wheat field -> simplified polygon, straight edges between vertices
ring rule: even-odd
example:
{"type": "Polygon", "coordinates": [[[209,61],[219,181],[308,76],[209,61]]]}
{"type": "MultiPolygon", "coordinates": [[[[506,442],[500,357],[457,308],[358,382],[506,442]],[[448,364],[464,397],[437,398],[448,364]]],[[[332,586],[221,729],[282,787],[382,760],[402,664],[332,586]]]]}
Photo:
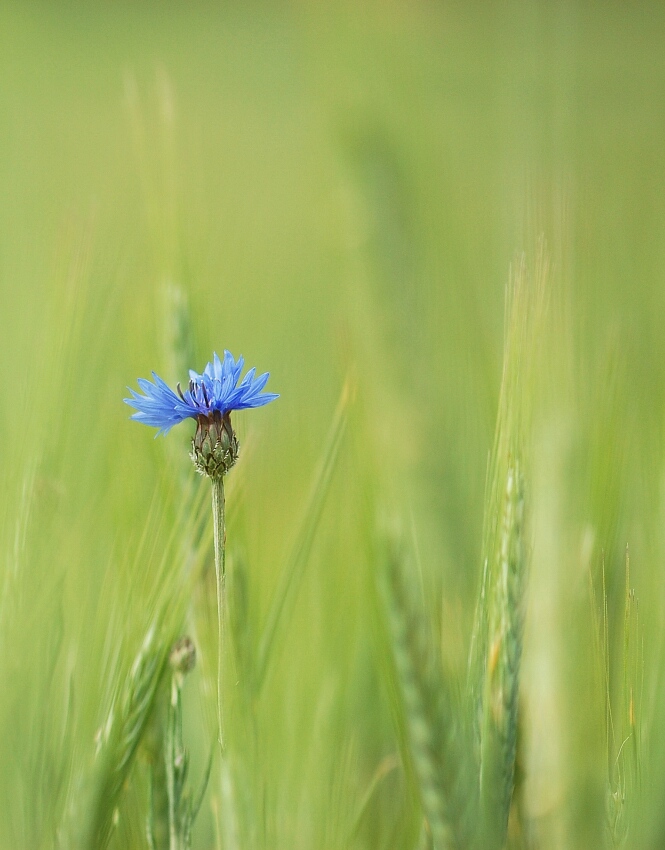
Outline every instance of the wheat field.
{"type": "Polygon", "coordinates": [[[5,850],[344,850],[555,850],[665,847],[665,616],[665,7],[660,3],[520,2],[280,2],[8,0],[0,5],[0,371],[5,401],[0,407],[0,849],[5,850]],[[210,486],[189,461],[192,421],[162,437],[129,419],[126,389],[155,371],[173,388],[226,349],[269,375],[274,404],[232,414],[241,454],[226,478],[226,582],[218,609],[210,486]]]}

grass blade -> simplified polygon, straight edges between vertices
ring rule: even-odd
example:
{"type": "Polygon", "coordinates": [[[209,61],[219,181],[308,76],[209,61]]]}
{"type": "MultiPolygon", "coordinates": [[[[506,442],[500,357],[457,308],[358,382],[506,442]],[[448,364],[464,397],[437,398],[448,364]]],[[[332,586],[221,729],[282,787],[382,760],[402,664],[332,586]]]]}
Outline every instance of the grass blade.
{"type": "Polygon", "coordinates": [[[255,681],[256,694],[260,693],[278,645],[280,630],[284,622],[289,620],[307,564],[330,485],[340,446],[345,432],[350,393],[348,380],[343,389],[326,442],[321,459],[315,474],[303,520],[274,596],[268,615],[267,622],[259,647],[255,681]]]}

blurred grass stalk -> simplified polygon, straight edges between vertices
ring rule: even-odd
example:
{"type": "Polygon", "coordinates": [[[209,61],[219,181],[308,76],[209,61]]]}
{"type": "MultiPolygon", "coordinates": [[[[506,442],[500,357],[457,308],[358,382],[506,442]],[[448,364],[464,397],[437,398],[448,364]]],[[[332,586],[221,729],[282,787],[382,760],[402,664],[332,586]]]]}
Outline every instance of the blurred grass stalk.
{"type": "Polygon", "coordinates": [[[422,602],[418,600],[412,575],[408,569],[409,561],[398,541],[389,541],[386,546],[380,579],[382,595],[386,609],[399,689],[401,693],[408,745],[404,755],[411,764],[418,784],[420,801],[426,820],[426,829],[436,850],[469,847],[474,804],[477,798],[468,769],[470,765],[468,744],[463,719],[453,701],[449,683],[445,680],[422,602]]]}
{"type": "Polygon", "coordinates": [[[532,272],[528,273],[525,256],[521,256],[514,262],[506,297],[506,325],[502,379],[493,455],[490,462],[488,500],[486,505],[483,553],[483,574],[470,655],[471,691],[480,719],[479,739],[481,818],[484,846],[502,848],[505,842],[515,786],[515,765],[520,717],[520,671],[523,642],[528,546],[526,493],[529,470],[529,443],[532,406],[535,401],[538,349],[541,344],[548,287],[548,260],[544,243],[541,238],[532,272]]]}
{"type": "Polygon", "coordinates": [[[524,256],[515,262],[507,292],[506,325],[503,372],[494,448],[489,471],[482,578],[469,656],[468,696],[454,704],[455,683],[447,681],[431,633],[425,609],[414,597],[414,577],[402,552],[392,544],[382,574],[383,594],[391,633],[396,672],[402,696],[410,751],[420,789],[420,798],[435,850],[469,847],[502,848],[506,841],[515,785],[515,765],[519,726],[520,665],[522,652],[528,548],[525,526],[525,467],[529,467],[527,445],[537,357],[546,305],[548,265],[544,244],[540,242],[533,274],[529,276],[524,256]],[[475,734],[470,718],[477,717],[475,734]]]}
{"type": "Polygon", "coordinates": [[[191,850],[192,827],[202,803],[212,764],[212,751],[200,790],[194,799],[187,784],[189,765],[189,754],[183,743],[183,719],[182,690],[185,678],[195,665],[196,651],[192,642],[187,636],[178,640],[171,649],[169,656],[170,678],[163,690],[166,704],[152,722],[157,728],[153,737],[156,745],[151,759],[147,829],[147,837],[150,850],[191,850]]]}

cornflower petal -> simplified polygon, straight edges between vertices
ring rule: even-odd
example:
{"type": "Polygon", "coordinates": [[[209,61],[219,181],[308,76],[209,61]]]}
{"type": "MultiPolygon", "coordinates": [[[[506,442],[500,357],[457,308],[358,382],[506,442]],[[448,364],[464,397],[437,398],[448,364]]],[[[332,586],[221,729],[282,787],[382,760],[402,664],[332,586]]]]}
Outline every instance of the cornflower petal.
{"type": "Polygon", "coordinates": [[[219,357],[216,352],[213,355],[212,371],[212,375],[215,379],[219,380],[222,375],[222,364],[219,357]]]}
{"type": "Polygon", "coordinates": [[[202,373],[189,369],[190,386],[183,392],[176,393],[153,371],[152,381],[141,378],[136,381],[143,395],[130,388],[130,397],[123,400],[137,411],[130,418],[159,429],[157,435],[168,432],[172,427],[187,418],[211,417],[216,411],[223,416],[237,410],[262,406],[278,398],[278,394],[262,392],[270,373],[264,373],[257,378],[254,366],[247,373],[238,385],[245,359],[241,356],[236,361],[229,351],[225,349],[223,360],[214,352],[212,362],[208,363],[202,373]]]}
{"type": "Polygon", "coordinates": [[[238,388],[239,389],[243,389],[251,383],[253,379],[256,372],[256,368],[252,367],[246,374],[238,388]]]}
{"type": "Polygon", "coordinates": [[[224,356],[222,364],[222,369],[220,379],[224,380],[227,376],[232,375],[235,366],[235,360],[233,356],[230,351],[224,349],[224,356]]]}
{"type": "Polygon", "coordinates": [[[261,391],[267,382],[270,373],[266,372],[261,375],[252,382],[250,390],[252,396],[253,395],[261,391]]]}
{"type": "Polygon", "coordinates": [[[244,364],[244,359],[241,355],[236,362],[235,366],[233,370],[233,382],[235,386],[239,378],[243,368],[244,364]]]}

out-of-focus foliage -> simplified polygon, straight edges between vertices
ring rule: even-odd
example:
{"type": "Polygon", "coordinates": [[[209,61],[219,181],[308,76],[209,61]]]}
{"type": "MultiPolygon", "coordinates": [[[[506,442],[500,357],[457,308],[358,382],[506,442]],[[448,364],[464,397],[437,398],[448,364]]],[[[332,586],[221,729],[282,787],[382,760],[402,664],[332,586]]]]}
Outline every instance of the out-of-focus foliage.
{"type": "Polygon", "coordinates": [[[234,417],[243,448],[227,484],[230,638],[224,663],[229,758],[213,757],[210,782],[193,833],[194,848],[411,848],[429,841],[418,769],[409,759],[409,728],[375,578],[387,536],[405,546],[405,623],[420,615],[430,645],[453,704],[464,686],[493,488],[486,486],[501,385],[506,284],[520,254],[533,280],[543,249],[549,264],[544,315],[529,369],[529,424],[524,434],[526,601],[518,712],[516,785],[506,829],[514,847],[661,847],[663,842],[663,671],[665,534],[665,109],[665,8],[662,4],[369,2],[7,2],[0,5],[0,381],[0,476],[0,848],[91,847],[106,834],[115,848],[147,848],[149,733],[165,689],[160,677],[172,641],[187,632],[197,645],[198,663],[182,688],[190,787],[200,788],[216,732],[216,620],[209,487],[190,466],[186,423],[159,441],[127,418],[126,387],[154,369],[174,384],[226,347],[270,374],[278,402],[234,417]]]}

